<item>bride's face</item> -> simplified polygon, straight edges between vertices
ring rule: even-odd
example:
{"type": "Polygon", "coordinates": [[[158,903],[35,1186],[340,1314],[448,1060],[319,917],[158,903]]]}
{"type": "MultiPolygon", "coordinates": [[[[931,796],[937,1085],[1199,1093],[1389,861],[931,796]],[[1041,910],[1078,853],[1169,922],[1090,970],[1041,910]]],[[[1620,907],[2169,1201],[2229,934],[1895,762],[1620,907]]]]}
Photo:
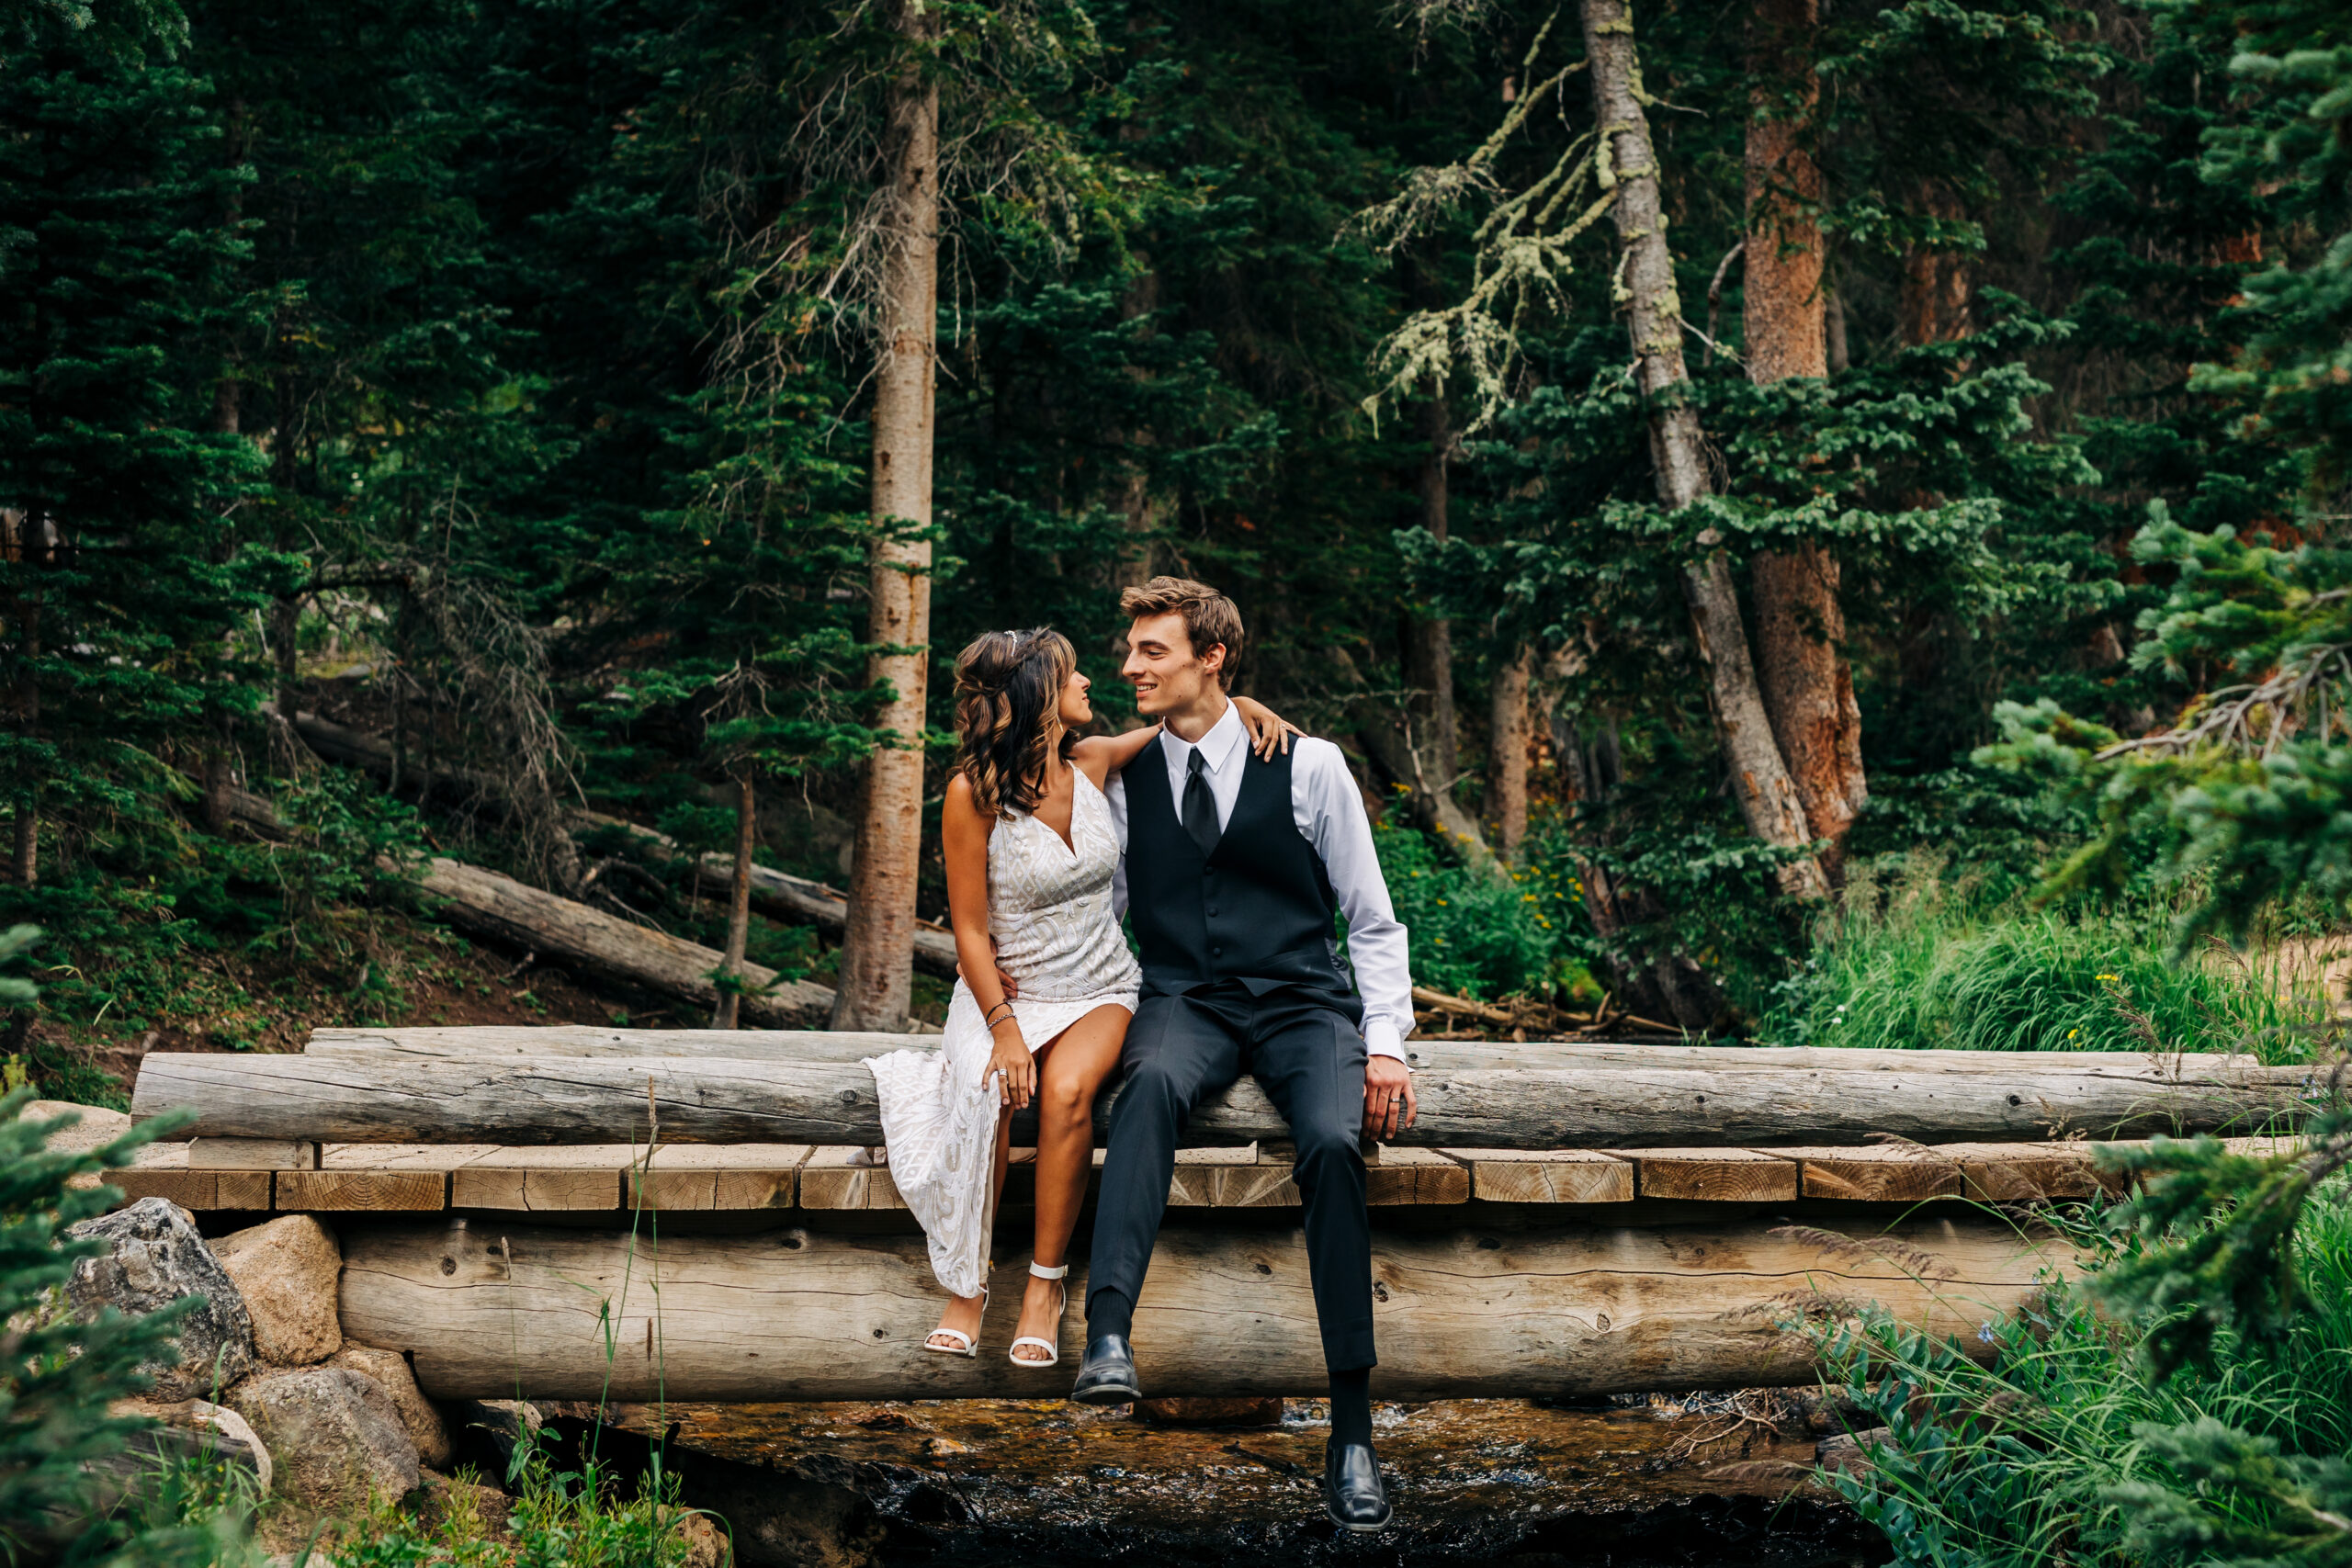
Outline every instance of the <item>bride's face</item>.
{"type": "Polygon", "coordinates": [[[1066,728],[1075,730],[1091,722],[1093,716],[1090,699],[1091,681],[1082,672],[1073,670],[1060,689],[1057,716],[1066,728]]]}

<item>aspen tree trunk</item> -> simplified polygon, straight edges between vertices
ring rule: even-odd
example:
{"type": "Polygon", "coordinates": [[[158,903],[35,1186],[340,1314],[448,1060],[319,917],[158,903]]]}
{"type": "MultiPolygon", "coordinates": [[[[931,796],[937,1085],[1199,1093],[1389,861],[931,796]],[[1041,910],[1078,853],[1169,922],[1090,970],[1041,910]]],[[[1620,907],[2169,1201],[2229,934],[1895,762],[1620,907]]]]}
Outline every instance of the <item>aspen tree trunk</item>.
{"type": "MultiPolygon", "coordinates": [[[[1689,506],[1712,492],[1702,429],[1688,399],[1679,299],[1655,154],[1639,88],[1639,66],[1627,0],[1579,0],[1589,67],[1604,157],[1603,178],[1618,191],[1612,212],[1622,249],[1618,276],[1626,304],[1637,384],[1645,401],[1658,497],[1669,513],[1689,506]]],[[[1751,831],[1767,843],[1790,849],[1810,841],[1811,834],[1758,691],[1735,585],[1717,536],[1711,531],[1700,539],[1710,554],[1684,567],[1683,581],[1697,648],[1709,676],[1711,705],[1737,800],[1751,831]]],[[[1809,858],[1792,862],[1779,874],[1782,889],[1802,897],[1826,897],[1828,885],[1818,863],[1809,858]]]]}
{"type": "Polygon", "coordinates": [[[1529,752],[1532,731],[1529,694],[1532,660],[1532,650],[1521,647],[1510,660],[1497,666],[1492,683],[1488,777],[1489,814],[1496,822],[1495,849],[1505,861],[1514,859],[1527,828],[1529,752]]]}
{"type": "MultiPolygon", "coordinates": [[[[1417,626],[1417,678],[1430,693],[1425,710],[1429,729],[1418,748],[1425,760],[1429,788],[1450,796],[1452,782],[1460,774],[1459,725],[1453,689],[1451,620],[1433,617],[1417,626]]],[[[1419,479],[1423,527],[1441,543],[1448,538],[1450,502],[1449,467],[1453,437],[1448,406],[1442,385],[1433,385],[1422,411],[1422,428],[1428,443],[1419,479]]]]}
{"type": "MultiPolygon", "coordinates": [[[[752,862],[756,840],[756,794],[752,776],[748,768],[737,773],[737,829],[725,944],[720,974],[738,983],[742,978],[750,917],[752,862]]],[[[712,1028],[730,1031],[740,1026],[741,993],[722,985],[714,1011],[712,1028]]]]}
{"type": "MultiPolygon", "coordinates": [[[[832,1024],[836,1030],[899,1030],[908,1018],[919,863],[932,551],[926,534],[932,522],[932,466],[938,251],[938,89],[919,63],[909,62],[890,86],[883,172],[890,190],[879,305],[885,320],[873,414],[871,511],[878,535],[871,557],[868,678],[895,691],[876,723],[894,739],[868,761],[832,1024]]],[[[933,17],[914,0],[898,0],[896,26],[914,53],[933,35],[933,17]]]]}
{"type": "MultiPolygon", "coordinates": [[[[1750,113],[1747,130],[1744,322],[1747,367],[1755,383],[1827,376],[1828,366],[1822,238],[1817,220],[1823,178],[1804,142],[1820,91],[1811,55],[1819,25],[1818,0],[1761,0],[1749,14],[1750,113]]],[[[1750,564],[1759,682],[1773,731],[1814,838],[1831,840],[1824,869],[1836,875],[1839,844],[1868,795],[1860,750],[1860,716],[1843,640],[1838,562],[1826,547],[1811,541],[1786,551],[1759,553],[1750,564]]]]}

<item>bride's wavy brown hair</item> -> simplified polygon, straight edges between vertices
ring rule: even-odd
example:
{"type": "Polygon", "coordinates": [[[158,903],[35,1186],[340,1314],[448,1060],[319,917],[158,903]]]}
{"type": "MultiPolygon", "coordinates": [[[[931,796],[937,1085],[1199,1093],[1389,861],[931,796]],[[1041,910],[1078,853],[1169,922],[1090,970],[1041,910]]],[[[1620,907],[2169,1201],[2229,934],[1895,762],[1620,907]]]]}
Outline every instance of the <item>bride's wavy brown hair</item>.
{"type": "Polygon", "coordinates": [[[1050,628],[984,633],[959,653],[956,667],[957,768],[968,783],[976,809],[985,817],[1001,818],[1034,810],[1044,791],[1049,755],[1061,728],[1058,719],[1059,694],[1075,669],[1075,649],[1067,638],[1050,628]]]}

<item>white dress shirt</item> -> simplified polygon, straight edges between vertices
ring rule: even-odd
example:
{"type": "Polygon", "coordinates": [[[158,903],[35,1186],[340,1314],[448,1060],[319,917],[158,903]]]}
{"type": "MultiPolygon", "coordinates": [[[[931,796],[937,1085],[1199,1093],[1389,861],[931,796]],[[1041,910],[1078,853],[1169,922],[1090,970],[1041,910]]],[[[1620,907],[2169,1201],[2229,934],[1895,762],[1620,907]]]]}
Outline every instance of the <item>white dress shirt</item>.
{"type": "MultiPolygon", "coordinates": [[[[1348,926],[1349,954],[1364,1010],[1361,1030],[1370,1054],[1407,1060],[1401,1039],[1413,1029],[1407,931],[1396,919],[1379,864],[1363,800],[1339,747],[1327,740],[1303,736],[1292,741],[1291,794],[1294,823],[1318,856],[1348,926]]],[[[1196,746],[1163,728],[1158,745],[1169,774],[1171,800],[1182,803],[1192,752],[1200,750],[1221,830],[1228,824],[1242,784],[1248,732],[1231,704],[1196,746]]],[[[1114,912],[1124,916],[1128,903],[1125,860],[1129,840],[1124,782],[1114,775],[1105,793],[1117,832],[1122,859],[1114,882],[1114,912]]],[[[1154,753],[1148,747],[1130,766],[1152,766],[1154,753]]]]}

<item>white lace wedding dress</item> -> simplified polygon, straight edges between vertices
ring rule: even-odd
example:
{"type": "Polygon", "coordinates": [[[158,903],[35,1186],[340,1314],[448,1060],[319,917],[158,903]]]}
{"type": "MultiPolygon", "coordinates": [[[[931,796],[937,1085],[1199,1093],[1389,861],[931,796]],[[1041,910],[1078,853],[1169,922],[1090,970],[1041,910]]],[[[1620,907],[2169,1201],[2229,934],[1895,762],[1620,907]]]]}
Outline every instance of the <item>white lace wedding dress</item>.
{"type": "MultiPolygon", "coordinates": [[[[1032,1053],[1091,1011],[1107,1005],[1136,1007],[1141,976],[1112,911],[1112,886],[1120,851],[1107,800],[1081,770],[1075,773],[1071,842],[1032,815],[1000,820],[990,834],[988,855],[989,921],[1000,967],[1017,983],[1014,1013],[1032,1053]]],[[[965,1298],[978,1292],[987,1273],[993,1198],[989,1186],[999,1100],[987,1070],[995,1044],[974,996],[959,978],[939,1049],[899,1051],[865,1060],[876,1080],[890,1173],[904,1201],[923,1226],[935,1275],[949,1293],[965,1298]]]]}

